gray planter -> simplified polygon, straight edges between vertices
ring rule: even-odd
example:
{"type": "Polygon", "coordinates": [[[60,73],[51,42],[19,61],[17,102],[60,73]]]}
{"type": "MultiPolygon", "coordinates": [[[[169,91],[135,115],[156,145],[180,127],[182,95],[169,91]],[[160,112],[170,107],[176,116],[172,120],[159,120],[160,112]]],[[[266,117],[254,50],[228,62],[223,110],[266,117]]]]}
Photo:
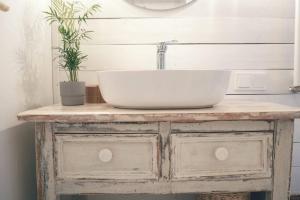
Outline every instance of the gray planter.
{"type": "Polygon", "coordinates": [[[60,82],[60,93],[61,97],[62,105],[66,106],[70,106],[83,105],[85,101],[85,82],[60,82]]]}

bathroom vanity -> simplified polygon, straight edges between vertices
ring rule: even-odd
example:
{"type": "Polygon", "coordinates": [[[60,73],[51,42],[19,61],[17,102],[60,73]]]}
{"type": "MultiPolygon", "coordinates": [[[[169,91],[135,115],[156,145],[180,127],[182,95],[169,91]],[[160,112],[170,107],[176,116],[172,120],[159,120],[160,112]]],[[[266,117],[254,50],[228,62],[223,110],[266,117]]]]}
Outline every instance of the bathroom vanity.
{"type": "Polygon", "coordinates": [[[213,108],[182,110],[135,110],[114,108],[106,104],[94,104],[72,107],[64,107],[60,105],[54,105],[24,112],[18,115],[19,119],[36,122],[36,148],[37,170],[38,200],[51,200],[58,199],[61,194],[89,194],[106,193],[116,194],[149,193],[153,194],[186,193],[248,192],[263,191],[267,192],[266,199],[279,200],[288,200],[289,196],[294,119],[300,117],[300,109],[272,103],[239,101],[224,101],[213,108]]]}

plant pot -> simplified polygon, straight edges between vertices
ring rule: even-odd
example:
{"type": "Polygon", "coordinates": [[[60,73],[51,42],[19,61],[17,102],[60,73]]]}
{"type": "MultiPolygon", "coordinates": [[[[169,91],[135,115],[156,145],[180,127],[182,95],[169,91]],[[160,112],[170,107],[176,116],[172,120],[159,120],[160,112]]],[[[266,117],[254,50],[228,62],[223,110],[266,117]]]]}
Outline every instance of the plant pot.
{"type": "Polygon", "coordinates": [[[83,105],[85,101],[85,82],[74,82],[68,81],[70,82],[60,82],[60,93],[61,97],[62,105],[66,106],[70,106],[83,105]]]}

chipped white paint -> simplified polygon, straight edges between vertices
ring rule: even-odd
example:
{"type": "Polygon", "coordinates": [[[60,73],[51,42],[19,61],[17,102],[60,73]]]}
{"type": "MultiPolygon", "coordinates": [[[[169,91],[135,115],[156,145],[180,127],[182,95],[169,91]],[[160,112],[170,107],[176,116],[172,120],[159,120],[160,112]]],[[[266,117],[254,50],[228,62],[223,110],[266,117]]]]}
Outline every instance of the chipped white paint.
{"type": "Polygon", "coordinates": [[[111,134],[118,133],[158,133],[159,129],[159,123],[155,122],[150,123],[144,122],[140,122],[142,123],[71,123],[73,124],[67,123],[55,123],[54,126],[54,131],[57,133],[90,133],[88,134],[95,133],[107,133],[111,134]]]}
{"type": "Polygon", "coordinates": [[[202,109],[188,109],[184,110],[180,109],[176,110],[144,110],[122,109],[118,109],[106,104],[89,104],[81,106],[71,107],[66,107],[59,105],[54,105],[24,112],[19,114],[18,118],[22,120],[32,121],[51,122],[108,122],[155,122],[159,121],[188,122],[213,121],[242,120],[262,120],[285,119],[291,119],[300,117],[300,108],[293,107],[272,103],[265,102],[235,101],[224,101],[212,108],[202,109]]]}
{"type": "Polygon", "coordinates": [[[272,190],[272,179],[260,179],[238,180],[234,181],[230,180],[191,181],[177,182],[149,182],[151,181],[143,182],[137,182],[139,181],[131,182],[119,182],[103,180],[57,180],[57,194],[99,194],[97,193],[105,194],[167,194],[190,193],[198,193],[223,192],[225,191],[231,193],[231,192],[264,191],[268,191],[272,190]]]}
{"type": "Polygon", "coordinates": [[[171,129],[173,133],[179,133],[198,132],[231,132],[252,131],[273,131],[274,129],[274,123],[271,121],[203,121],[205,122],[195,123],[172,123],[171,125],[171,129]]]}
{"type": "Polygon", "coordinates": [[[273,181],[272,200],[284,200],[289,199],[290,193],[291,166],[292,158],[293,135],[294,122],[291,120],[278,120],[276,126],[274,145],[274,166],[273,170],[274,176],[273,181]]]}
{"type": "Polygon", "coordinates": [[[241,177],[256,178],[264,178],[271,177],[271,173],[272,153],[272,140],[273,136],[272,132],[248,133],[213,133],[203,134],[205,133],[173,134],[171,137],[172,157],[172,177],[175,179],[202,179],[210,176],[210,179],[226,176],[230,176],[234,179],[241,179],[241,177]]]}
{"type": "Polygon", "coordinates": [[[36,149],[36,155],[37,189],[37,196],[38,200],[51,200],[56,199],[55,182],[54,159],[53,155],[54,149],[54,141],[52,129],[52,125],[48,123],[36,123],[36,135],[35,139],[36,149]]]}
{"type": "Polygon", "coordinates": [[[158,136],[150,134],[143,135],[139,134],[107,135],[108,134],[98,135],[85,134],[83,135],[78,134],[76,135],[56,135],[56,157],[57,177],[60,179],[109,179],[113,180],[128,179],[158,179],[158,153],[157,149],[158,145],[158,136]]]}
{"type": "Polygon", "coordinates": [[[287,200],[289,194],[291,159],[293,118],[300,117],[300,109],[276,104],[247,102],[224,102],[215,108],[199,110],[130,110],[116,109],[106,105],[88,105],[76,107],[70,107],[52,106],[22,113],[19,118],[27,120],[46,121],[38,124],[47,137],[38,137],[37,142],[38,149],[42,149],[42,154],[37,154],[38,169],[40,170],[38,188],[40,200],[55,200],[55,195],[66,194],[95,194],[99,193],[116,194],[136,194],[145,193],[149,194],[231,192],[267,191],[271,200],[287,200]],[[55,139],[53,144],[53,134],[55,139]]]}

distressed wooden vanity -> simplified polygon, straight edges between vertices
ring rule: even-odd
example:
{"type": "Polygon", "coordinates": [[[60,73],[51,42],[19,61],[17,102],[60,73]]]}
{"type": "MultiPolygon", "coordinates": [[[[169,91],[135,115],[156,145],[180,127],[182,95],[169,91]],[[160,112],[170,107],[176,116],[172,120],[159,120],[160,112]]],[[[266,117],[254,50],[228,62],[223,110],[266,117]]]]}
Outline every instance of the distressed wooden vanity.
{"type": "Polygon", "coordinates": [[[294,119],[300,117],[300,109],[271,103],[236,101],[225,101],[215,107],[206,109],[176,110],[135,110],[117,109],[105,104],[95,104],[73,107],[66,107],[55,105],[25,112],[18,115],[19,119],[36,122],[36,148],[37,170],[38,200],[51,200],[58,199],[60,194],[86,194],[109,193],[117,194],[144,193],[162,194],[173,193],[201,193],[259,191],[267,192],[266,199],[279,200],[287,200],[289,195],[294,119]]]}

